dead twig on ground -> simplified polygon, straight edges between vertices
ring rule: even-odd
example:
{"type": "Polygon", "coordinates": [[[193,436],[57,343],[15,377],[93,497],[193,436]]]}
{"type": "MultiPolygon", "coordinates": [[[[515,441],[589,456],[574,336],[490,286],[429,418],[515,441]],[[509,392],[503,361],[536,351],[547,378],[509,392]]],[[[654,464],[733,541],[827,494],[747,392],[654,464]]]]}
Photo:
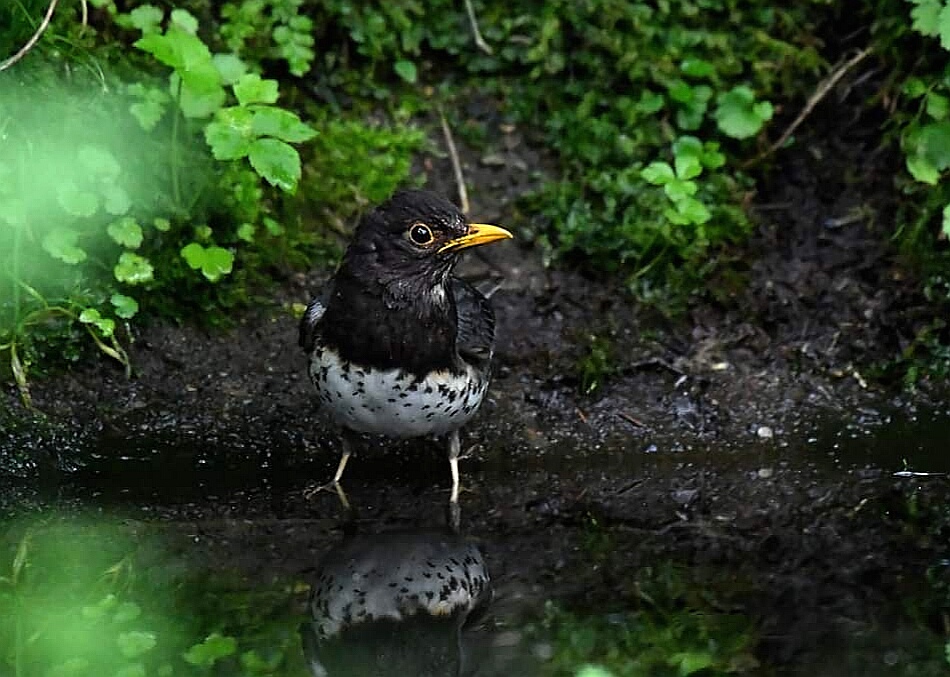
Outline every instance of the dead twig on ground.
{"type": "MultiPolygon", "coordinates": [[[[59,0],[51,0],[44,17],[34,33],[26,43],[14,54],[3,62],[0,62],[0,73],[19,61],[32,49],[49,26],[59,0]]],[[[82,2],[84,18],[86,15],[85,0],[82,2]]]]}
{"type": "Polygon", "coordinates": [[[812,112],[817,105],[835,86],[847,72],[853,68],[871,53],[871,47],[866,47],[849,59],[835,67],[832,71],[816,88],[797,117],[785,130],[775,142],[771,144],[767,150],[747,163],[747,165],[753,164],[776,152],[785,144],[795,131],[812,112]]]}
{"type": "Polygon", "coordinates": [[[478,23],[471,0],[464,0],[465,7],[473,36],[476,46],[488,55],[493,55],[493,50],[484,40],[480,32],[478,23]]]}
{"type": "Polygon", "coordinates": [[[460,206],[462,213],[468,214],[470,206],[462,168],[460,159],[455,145],[453,136],[444,112],[439,105],[438,112],[442,129],[457,185],[460,206]]]}

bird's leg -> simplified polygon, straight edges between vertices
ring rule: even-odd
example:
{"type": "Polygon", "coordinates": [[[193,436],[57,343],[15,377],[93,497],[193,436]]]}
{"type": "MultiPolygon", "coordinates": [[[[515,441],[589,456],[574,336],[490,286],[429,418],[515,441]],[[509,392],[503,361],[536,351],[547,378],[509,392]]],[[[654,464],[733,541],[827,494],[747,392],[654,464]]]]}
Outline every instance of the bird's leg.
{"type": "Polygon", "coordinates": [[[449,433],[448,440],[449,445],[448,452],[448,456],[452,480],[452,487],[448,507],[448,521],[450,529],[454,532],[459,532],[460,528],[460,508],[458,500],[459,496],[460,482],[458,463],[460,451],[460,439],[458,429],[449,433]]]}
{"type": "Polygon", "coordinates": [[[309,487],[304,490],[304,497],[308,500],[321,491],[335,490],[344,508],[347,512],[350,508],[349,503],[343,490],[340,482],[349,459],[353,454],[352,450],[353,446],[353,435],[349,430],[344,430],[341,437],[342,451],[338,465],[332,480],[324,484],[313,487],[309,487]]]}

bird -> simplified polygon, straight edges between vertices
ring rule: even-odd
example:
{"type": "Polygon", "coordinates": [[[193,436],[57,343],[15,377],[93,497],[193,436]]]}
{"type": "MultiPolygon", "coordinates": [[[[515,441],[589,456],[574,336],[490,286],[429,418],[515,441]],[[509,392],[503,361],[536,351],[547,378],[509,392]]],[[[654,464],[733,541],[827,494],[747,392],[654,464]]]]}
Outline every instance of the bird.
{"type": "Polygon", "coordinates": [[[417,677],[456,677],[466,671],[462,629],[486,612],[494,596],[490,577],[481,549],[469,538],[435,531],[350,535],[324,555],[313,578],[308,605],[308,617],[299,627],[305,659],[314,677],[352,676],[378,677],[402,674],[417,677]]]}
{"type": "Polygon", "coordinates": [[[463,250],[512,237],[512,232],[495,225],[470,222],[457,206],[438,194],[423,190],[402,190],[363,216],[325,293],[309,302],[300,322],[299,343],[308,356],[308,374],[316,389],[318,404],[342,430],[342,453],[332,481],[315,489],[335,487],[342,498],[340,481],[360,433],[399,438],[442,436],[446,441],[452,484],[449,501],[449,521],[458,525],[460,428],[475,415],[488,390],[494,349],[495,315],[486,297],[469,283],[452,274],[463,250]]]}

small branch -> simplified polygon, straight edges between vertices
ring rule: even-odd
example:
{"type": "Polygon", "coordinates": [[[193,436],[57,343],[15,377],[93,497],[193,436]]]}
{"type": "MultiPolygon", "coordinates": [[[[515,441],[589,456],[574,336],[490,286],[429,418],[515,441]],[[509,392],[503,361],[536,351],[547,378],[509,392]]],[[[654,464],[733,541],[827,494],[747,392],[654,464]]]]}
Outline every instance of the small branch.
{"type": "Polygon", "coordinates": [[[486,43],[481,34],[479,28],[478,23],[471,0],[464,0],[466,10],[476,46],[488,55],[493,55],[493,49],[486,43]]]}
{"type": "Polygon", "coordinates": [[[786,129],[779,138],[770,146],[768,150],[755,160],[759,160],[775,152],[783,146],[799,126],[812,112],[816,106],[834,87],[847,72],[859,63],[871,53],[871,47],[866,47],[850,59],[833,70],[818,86],[806,103],[804,107],[797,117],[786,129]]]}
{"type": "Polygon", "coordinates": [[[21,49],[12,56],[0,63],[0,73],[19,61],[31,50],[48,27],[57,6],[59,0],[51,0],[46,13],[41,23],[32,36],[21,49]]]}
{"type": "Polygon", "coordinates": [[[467,214],[470,206],[468,196],[461,164],[450,128],[443,111],[440,106],[438,110],[443,133],[456,181],[461,211],[467,214]]]}

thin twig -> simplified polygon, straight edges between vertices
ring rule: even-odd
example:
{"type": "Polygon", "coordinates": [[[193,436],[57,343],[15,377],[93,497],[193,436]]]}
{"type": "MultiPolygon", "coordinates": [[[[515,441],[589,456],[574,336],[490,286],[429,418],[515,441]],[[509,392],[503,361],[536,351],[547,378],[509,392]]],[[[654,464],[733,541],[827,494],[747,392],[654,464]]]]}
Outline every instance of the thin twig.
{"type": "Polygon", "coordinates": [[[648,426],[642,421],[626,412],[622,411],[616,412],[619,417],[637,427],[644,428],[648,426]]]}
{"type": "Polygon", "coordinates": [[[778,140],[773,143],[766,152],[756,159],[759,160],[775,152],[783,146],[800,125],[811,113],[815,107],[834,87],[846,73],[871,53],[871,47],[866,47],[850,59],[836,68],[821,82],[808,100],[805,106],[793,122],[787,127],[778,140]]]}
{"type": "Polygon", "coordinates": [[[441,124],[457,185],[461,211],[468,214],[469,208],[469,201],[461,164],[450,128],[443,111],[440,106],[438,110],[441,124]]]}
{"type": "Polygon", "coordinates": [[[51,0],[46,13],[41,23],[32,36],[22,48],[12,56],[0,63],[0,71],[5,70],[23,58],[33,47],[48,27],[59,0],[51,0]]]}
{"type": "Polygon", "coordinates": [[[471,0],[464,0],[466,10],[476,46],[488,55],[492,55],[494,50],[486,43],[481,34],[479,28],[478,23],[471,0]]]}

